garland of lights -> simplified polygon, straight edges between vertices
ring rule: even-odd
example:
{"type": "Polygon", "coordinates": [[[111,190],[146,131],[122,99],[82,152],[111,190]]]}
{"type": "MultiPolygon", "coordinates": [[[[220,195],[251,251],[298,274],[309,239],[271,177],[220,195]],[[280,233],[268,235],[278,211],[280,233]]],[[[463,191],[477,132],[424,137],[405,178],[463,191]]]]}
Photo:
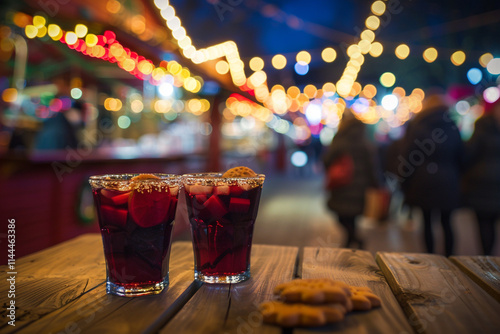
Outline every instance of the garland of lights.
{"type": "Polygon", "coordinates": [[[188,68],[183,67],[175,61],[162,61],[159,66],[155,66],[152,61],[127,48],[125,48],[117,41],[115,32],[110,31],[106,31],[101,35],[96,35],[88,33],[88,28],[82,24],[76,24],[74,31],[65,31],[55,24],[47,24],[46,19],[41,16],[34,16],[32,20],[33,24],[29,24],[24,27],[26,36],[31,39],[38,37],[42,38],[47,35],[53,39],[67,45],[67,47],[88,56],[115,63],[121,68],[138,78],[142,80],[147,80],[154,85],[158,85],[170,75],[172,80],[172,84],[178,87],[182,87],[188,91],[196,93],[202,88],[203,80],[199,77],[192,77],[188,68]]]}

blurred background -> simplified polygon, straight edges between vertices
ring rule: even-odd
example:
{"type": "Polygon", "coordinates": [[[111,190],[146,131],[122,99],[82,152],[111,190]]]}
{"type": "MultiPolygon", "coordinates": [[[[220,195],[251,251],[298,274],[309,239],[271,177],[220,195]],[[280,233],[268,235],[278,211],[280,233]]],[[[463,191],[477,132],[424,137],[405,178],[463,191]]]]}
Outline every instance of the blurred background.
{"type": "MultiPolygon", "coordinates": [[[[345,235],[325,206],[324,168],[320,158],[333,139],[346,110],[351,110],[356,118],[366,125],[369,139],[378,149],[381,181],[387,183],[385,153],[390,144],[404,136],[408,124],[422,109],[422,103],[429,95],[440,94],[449,106],[449,114],[465,143],[471,136],[477,119],[500,98],[500,7],[493,1],[422,0],[352,1],[170,0],[2,0],[0,16],[0,169],[1,245],[6,244],[7,219],[16,219],[17,256],[26,255],[86,232],[99,232],[87,177],[102,173],[220,171],[243,164],[267,175],[254,242],[337,247],[345,235]]],[[[418,214],[404,207],[400,193],[387,184],[391,194],[388,214],[377,220],[359,218],[360,234],[371,235],[364,247],[369,250],[424,251],[418,214]]],[[[472,255],[481,253],[474,215],[462,207],[453,216],[457,240],[456,253],[472,255]]],[[[185,217],[177,217],[176,239],[188,238],[185,217]]],[[[498,244],[494,254],[500,255],[498,244]]]]}

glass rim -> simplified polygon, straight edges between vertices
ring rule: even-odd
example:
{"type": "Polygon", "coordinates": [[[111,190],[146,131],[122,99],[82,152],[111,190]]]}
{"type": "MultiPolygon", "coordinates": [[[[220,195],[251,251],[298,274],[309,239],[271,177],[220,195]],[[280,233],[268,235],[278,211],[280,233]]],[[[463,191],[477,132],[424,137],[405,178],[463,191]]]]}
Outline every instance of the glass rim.
{"type": "Polygon", "coordinates": [[[196,183],[196,181],[203,181],[215,183],[229,183],[254,182],[263,183],[265,179],[265,174],[257,174],[254,176],[229,177],[222,177],[223,173],[221,172],[202,172],[200,173],[194,173],[184,174],[181,176],[183,184],[189,184],[196,183]]]}
{"type": "Polygon", "coordinates": [[[93,188],[97,188],[106,187],[116,188],[125,187],[131,185],[132,183],[149,184],[165,184],[169,185],[174,184],[181,184],[181,175],[176,174],[158,173],[119,173],[117,174],[110,174],[94,175],[89,177],[89,182],[93,188]],[[132,178],[142,174],[146,174],[153,175],[159,177],[159,179],[153,178],[148,179],[144,179],[132,180],[132,178]]]}

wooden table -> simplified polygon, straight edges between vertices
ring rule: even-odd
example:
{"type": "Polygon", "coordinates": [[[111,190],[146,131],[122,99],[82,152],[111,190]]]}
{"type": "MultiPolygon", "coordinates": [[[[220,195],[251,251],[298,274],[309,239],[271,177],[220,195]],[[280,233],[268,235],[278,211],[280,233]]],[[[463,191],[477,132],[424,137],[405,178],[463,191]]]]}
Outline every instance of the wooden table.
{"type": "MultiPolygon", "coordinates": [[[[100,235],[87,234],[16,261],[15,301],[16,311],[15,327],[8,325],[7,313],[9,284],[2,283],[0,290],[2,309],[1,333],[243,333],[420,333],[498,333],[500,326],[500,257],[453,257],[449,260],[439,255],[378,252],[375,258],[367,251],[332,248],[304,248],[262,245],[254,245],[252,251],[252,278],[244,283],[229,285],[216,285],[202,284],[193,280],[193,256],[191,244],[187,242],[177,242],[172,245],[169,288],[158,295],[130,298],[107,295],[105,291],[105,266],[100,235]],[[273,298],[272,291],[275,285],[296,278],[329,277],[358,286],[369,286],[382,300],[382,307],[370,311],[349,313],[342,322],[316,329],[298,328],[286,329],[262,323],[262,318],[257,309],[260,303],[273,298]]],[[[2,277],[10,277],[9,268],[1,266],[2,277]]]]}

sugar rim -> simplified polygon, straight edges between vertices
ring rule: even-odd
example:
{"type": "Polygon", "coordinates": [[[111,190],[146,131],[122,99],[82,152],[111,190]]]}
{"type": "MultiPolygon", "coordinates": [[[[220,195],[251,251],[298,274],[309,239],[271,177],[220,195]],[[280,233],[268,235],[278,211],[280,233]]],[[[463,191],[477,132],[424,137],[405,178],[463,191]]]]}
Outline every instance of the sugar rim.
{"type": "Polygon", "coordinates": [[[220,185],[249,184],[262,186],[264,182],[265,178],[265,174],[258,174],[254,176],[228,177],[222,177],[223,173],[217,172],[209,172],[205,173],[195,173],[185,174],[181,176],[183,184],[192,185],[198,184],[215,186],[220,185]]]}
{"type": "Polygon", "coordinates": [[[163,186],[180,186],[182,183],[181,176],[176,174],[154,173],[127,173],[123,174],[108,174],[89,176],[89,182],[93,189],[100,188],[115,189],[119,190],[123,189],[125,190],[130,189],[132,185],[140,185],[163,186]],[[132,178],[142,174],[150,174],[159,177],[159,179],[152,178],[150,179],[142,179],[132,180],[132,178]]]}

